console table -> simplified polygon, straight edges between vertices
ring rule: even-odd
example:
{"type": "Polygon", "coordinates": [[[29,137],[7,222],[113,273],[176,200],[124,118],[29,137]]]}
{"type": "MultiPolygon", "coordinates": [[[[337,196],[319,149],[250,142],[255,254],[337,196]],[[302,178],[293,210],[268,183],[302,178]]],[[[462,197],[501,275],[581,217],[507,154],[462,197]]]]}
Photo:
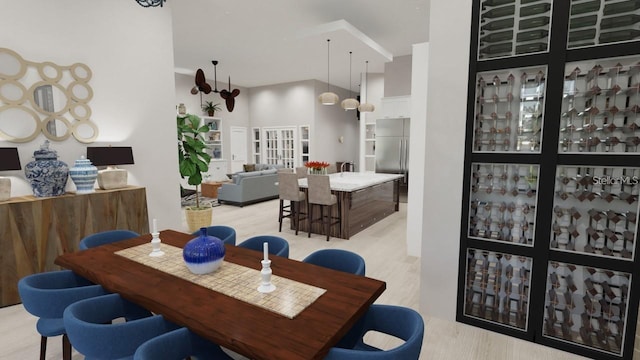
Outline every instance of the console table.
{"type": "Polygon", "coordinates": [[[80,239],[90,234],[113,229],[128,229],[143,234],[149,232],[147,205],[145,188],[130,186],[126,188],[111,190],[98,190],[94,193],[78,195],[71,193],[56,197],[38,198],[31,196],[15,197],[0,203],[0,286],[0,306],[12,305],[20,302],[17,286],[18,279],[30,274],[60,269],[53,262],[61,254],[77,251],[80,239]]]}

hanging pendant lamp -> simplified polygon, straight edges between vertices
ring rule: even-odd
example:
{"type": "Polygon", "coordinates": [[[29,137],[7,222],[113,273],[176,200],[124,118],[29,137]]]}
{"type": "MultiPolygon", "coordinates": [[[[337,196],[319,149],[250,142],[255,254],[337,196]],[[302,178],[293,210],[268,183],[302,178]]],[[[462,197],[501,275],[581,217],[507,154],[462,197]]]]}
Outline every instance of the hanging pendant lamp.
{"type": "Polygon", "coordinates": [[[368,91],[368,75],[367,77],[368,71],[368,61],[366,61],[365,80],[365,90],[363,99],[363,103],[362,103],[358,106],[358,110],[361,112],[372,112],[375,110],[375,106],[372,104],[366,102],[366,98],[368,91]]]}
{"type": "Polygon", "coordinates": [[[352,97],[351,87],[352,73],[351,74],[352,66],[352,53],[350,50],[349,55],[349,71],[350,69],[349,84],[350,98],[348,98],[342,101],[341,106],[343,109],[348,110],[354,110],[358,108],[359,104],[358,100],[352,97]]]}
{"type": "Polygon", "coordinates": [[[330,86],[329,79],[329,47],[330,39],[327,39],[327,92],[321,93],[318,99],[324,105],[335,105],[339,100],[339,99],[338,95],[332,92],[330,92],[329,87],[330,86]]]}

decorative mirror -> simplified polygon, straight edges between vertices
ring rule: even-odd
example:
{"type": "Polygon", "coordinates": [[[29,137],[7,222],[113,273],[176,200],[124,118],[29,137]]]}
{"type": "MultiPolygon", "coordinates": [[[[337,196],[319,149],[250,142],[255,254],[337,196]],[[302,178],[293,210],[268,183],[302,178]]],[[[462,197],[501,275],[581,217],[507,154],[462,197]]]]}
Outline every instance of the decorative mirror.
{"type": "Polygon", "coordinates": [[[29,142],[42,133],[49,139],[55,141],[62,141],[73,135],[79,142],[88,143],[94,142],[98,135],[98,127],[90,120],[91,110],[89,103],[93,96],[93,91],[88,83],[92,75],[90,68],[84,64],[78,63],[68,66],[63,66],[48,62],[37,63],[25,60],[18,54],[10,49],[0,48],[0,138],[14,142],[29,142]]]}

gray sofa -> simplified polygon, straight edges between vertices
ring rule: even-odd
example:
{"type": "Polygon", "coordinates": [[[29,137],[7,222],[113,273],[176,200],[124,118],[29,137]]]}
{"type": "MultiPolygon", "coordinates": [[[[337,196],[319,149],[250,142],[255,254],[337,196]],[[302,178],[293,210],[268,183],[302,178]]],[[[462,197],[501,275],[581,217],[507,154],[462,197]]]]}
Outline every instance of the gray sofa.
{"type": "Polygon", "coordinates": [[[218,202],[222,204],[229,204],[241,206],[262,201],[278,198],[279,194],[277,183],[278,179],[277,171],[283,165],[266,165],[256,164],[256,171],[244,172],[240,172],[233,174],[231,183],[223,183],[218,190],[218,202]]]}

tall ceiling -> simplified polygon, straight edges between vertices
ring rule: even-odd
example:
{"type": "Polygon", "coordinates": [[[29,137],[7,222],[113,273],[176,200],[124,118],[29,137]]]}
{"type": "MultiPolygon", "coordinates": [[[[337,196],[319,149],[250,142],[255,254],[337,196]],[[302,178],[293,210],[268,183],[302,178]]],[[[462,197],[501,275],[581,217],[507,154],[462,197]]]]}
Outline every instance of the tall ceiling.
{"type": "MultiPolygon", "coordinates": [[[[202,68],[211,84],[214,77],[214,70],[211,60],[217,60],[217,78],[219,82],[227,82],[230,75],[232,84],[244,87],[252,87],[303,80],[314,79],[326,82],[328,77],[331,85],[349,89],[349,51],[352,51],[352,74],[351,89],[358,91],[360,73],[365,71],[365,61],[369,60],[369,73],[380,73],[384,72],[384,64],[395,57],[412,54],[412,44],[428,41],[428,0],[192,0],[170,0],[167,4],[172,9],[176,73],[195,74],[195,69],[202,68]],[[329,46],[329,75],[327,69],[327,39],[331,40],[329,46]]],[[[160,7],[148,11],[163,11],[160,7]]]]}

